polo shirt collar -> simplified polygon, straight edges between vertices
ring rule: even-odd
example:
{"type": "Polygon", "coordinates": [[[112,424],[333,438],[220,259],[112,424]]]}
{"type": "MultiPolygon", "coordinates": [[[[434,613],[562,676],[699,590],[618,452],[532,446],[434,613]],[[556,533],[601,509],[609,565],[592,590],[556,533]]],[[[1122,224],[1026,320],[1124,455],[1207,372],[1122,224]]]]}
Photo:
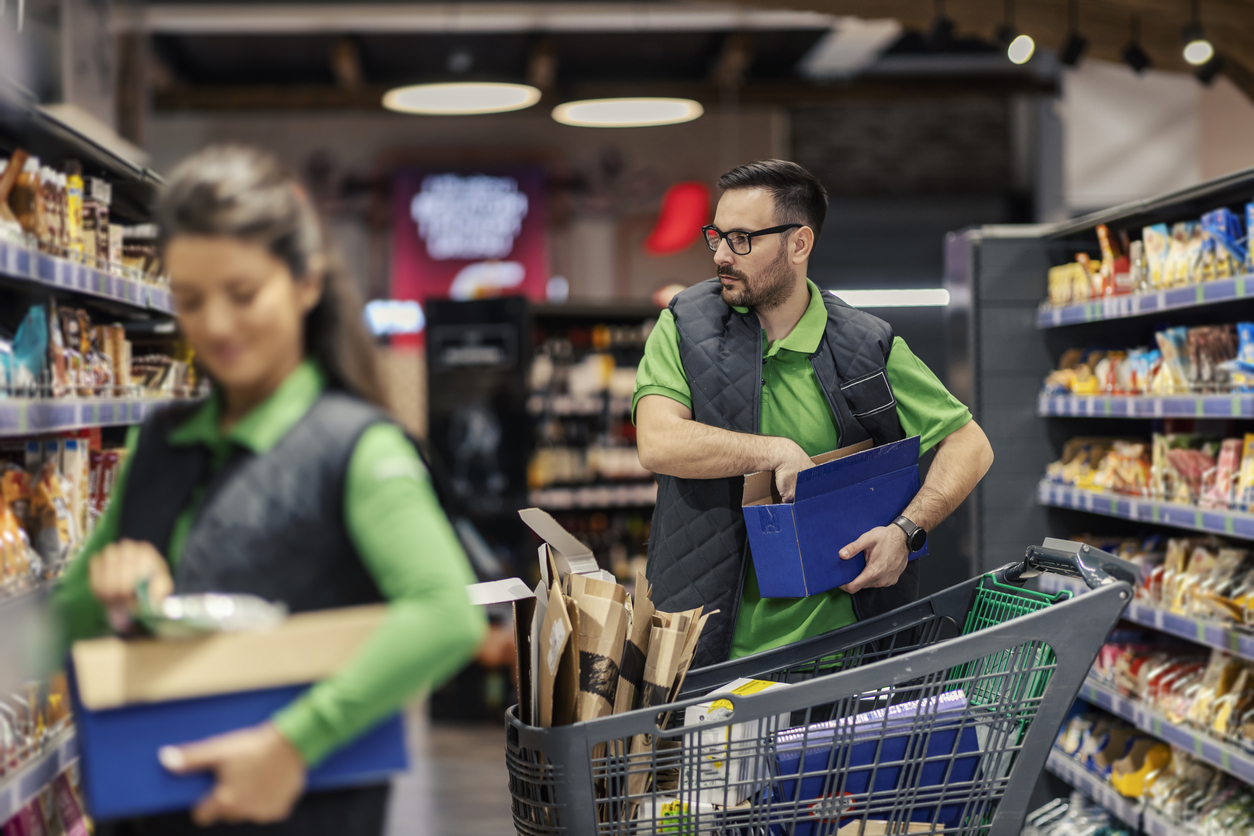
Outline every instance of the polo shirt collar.
{"type": "Polygon", "coordinates": [[[178,446],[201,444],[212,446],[227,440],[258,454],[268,452],[308,412],[325,388],[325,375],[313,361],[307,360],[301,363],[271,395],[225,433],[218,427],[222,408],[220,391],[216,388],[206,402],[185,421],[170,432],[168,439],[170,444],[178,446]]]}
{"type": "MultiPolygon", "coordinates": [[[[827,326],[827,314],[821,290],[807,277],[806,285],[810,293],[810,300],[805,312],[789,334],[770,346],[766,356],[774,356],[779,350],[786,350],[807,355],[811,355],[818,350],[827,326]]],[[[736,308],[745,313],[747,309],[736,308]]]]}

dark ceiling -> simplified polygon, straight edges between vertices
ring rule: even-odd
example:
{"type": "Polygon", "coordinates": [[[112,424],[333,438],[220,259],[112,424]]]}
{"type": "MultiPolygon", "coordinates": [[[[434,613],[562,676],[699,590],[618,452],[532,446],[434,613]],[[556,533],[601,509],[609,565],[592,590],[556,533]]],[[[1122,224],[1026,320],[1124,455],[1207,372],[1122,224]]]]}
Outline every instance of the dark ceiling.
{"type": "MultiPolygon", "coordinates": [[[[570,82],[643,80],[694,81],[707,77],[729,33],[719,31],[634,33],[562,33],[540,36],[524,33],[496,34],[282,34],[247,35],[231,34],[158,35],[153,38],[154,52],[180,83],[195,85],[288,84],[328,84],[336,82],[330,58],[337,43],[347,39],[355,45],[364,84],[397,84],[451,77],[450,66],[470,59],[460,74],[522,81],[527,77],[528,59],[542,36],[557,58],[557,85],[570,82]]],[[[746,80],[791,78],[798,62],[826,32],[816,29],[753,32],[751,61],[746,72],[746,80]]]]}

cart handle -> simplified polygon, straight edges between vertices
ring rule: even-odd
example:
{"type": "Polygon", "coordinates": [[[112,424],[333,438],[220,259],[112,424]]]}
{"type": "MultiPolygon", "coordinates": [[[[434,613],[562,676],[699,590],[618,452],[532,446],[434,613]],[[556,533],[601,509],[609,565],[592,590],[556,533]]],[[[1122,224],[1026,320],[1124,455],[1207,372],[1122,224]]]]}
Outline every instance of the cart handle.
{"type": "Polygon", "coordinates": [[[1006,579],[1011,582],[1020,582],[1044,572],[1050,572],[1080,579],[1092,590],[1120,582],[1136,585],[1138,574],[1136,565],[1085,544],[1079,544],[1050,539],[1045,546],[1031,546],[1027,548],[1023,562],[1007,566],[1004,571],[1006,579]]]}

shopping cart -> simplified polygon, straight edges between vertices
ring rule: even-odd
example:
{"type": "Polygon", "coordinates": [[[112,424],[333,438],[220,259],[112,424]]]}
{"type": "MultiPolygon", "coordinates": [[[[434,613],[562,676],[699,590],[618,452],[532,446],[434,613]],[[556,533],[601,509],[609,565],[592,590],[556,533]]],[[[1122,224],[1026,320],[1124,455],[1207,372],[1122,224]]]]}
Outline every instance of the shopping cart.
{"type": "Polygon", "coordinates": [[[679,702],[561,727],[538,728],[519,723],[515,707],[506,714],[507,758],[515,824],[519,836],[805,836],[945,833],[1018,834],[1048,751],[1109,630],[1133,595],[1131,565],[1099,551],[1073,543],[1069,548],[1029,547],[1023,560],[879,617],[810,640],[690,672],[679,702]],[[1081,596],[1048,595],[1023,588],[1023,582],[1044,571],[1080,578],[1092,591],[1081,596]],[[749,696],[721,695],[713,705],[705,695],[740,677],[782,683],[749,696]],[[707,718],[702,723],[684,721],[690,707],[707,718]]]}

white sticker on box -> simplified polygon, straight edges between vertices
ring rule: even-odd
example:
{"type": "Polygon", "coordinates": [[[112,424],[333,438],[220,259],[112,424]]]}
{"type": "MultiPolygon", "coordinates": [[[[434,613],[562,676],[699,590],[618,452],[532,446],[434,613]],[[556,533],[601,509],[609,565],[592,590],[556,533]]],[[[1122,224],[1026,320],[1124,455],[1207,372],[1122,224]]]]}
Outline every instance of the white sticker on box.
{"type": "Polygon", "coordinates": [[[551,632],[549,646],[546,653],[547,666],[549,671],[556,671],[558,663],[568,635],[567,627],[563,621],[558,620],[553,623],[553,628],[551,632]]]}

